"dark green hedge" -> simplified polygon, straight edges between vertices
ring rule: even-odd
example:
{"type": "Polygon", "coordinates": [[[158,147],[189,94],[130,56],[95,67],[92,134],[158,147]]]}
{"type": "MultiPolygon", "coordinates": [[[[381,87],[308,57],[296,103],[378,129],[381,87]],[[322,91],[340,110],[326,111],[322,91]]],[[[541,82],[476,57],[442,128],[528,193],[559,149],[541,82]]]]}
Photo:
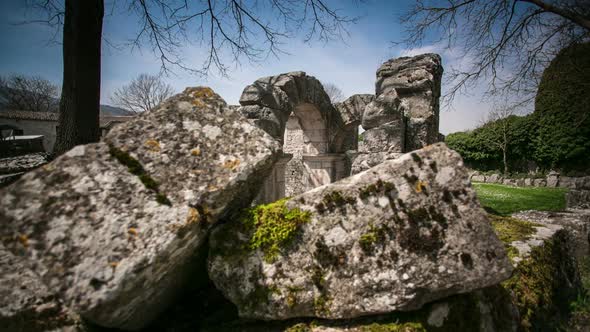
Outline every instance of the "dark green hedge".
{"type": "MultiPolygon", "coordinates": [[[[567,172],[589,173],[590,169],[590,43],[576,45],[561,51],[544,72],[535,101],[535,111],[527,116],[513,116],[499,121],[506,121],[510,124],[510,142],[508,150],[508,162],[512,171],[526,171],[528,165],[532,160],[541,170],[557,169],[567,172]]],[[[489,139],[498,132],[493,127],[500,125],[498,121],[468,132],[450,133],[445,140],[449,147],[459,152],[470,167],[482,170],[502,170],[502,153],[500,149],[489,144],[489,139]]]]}

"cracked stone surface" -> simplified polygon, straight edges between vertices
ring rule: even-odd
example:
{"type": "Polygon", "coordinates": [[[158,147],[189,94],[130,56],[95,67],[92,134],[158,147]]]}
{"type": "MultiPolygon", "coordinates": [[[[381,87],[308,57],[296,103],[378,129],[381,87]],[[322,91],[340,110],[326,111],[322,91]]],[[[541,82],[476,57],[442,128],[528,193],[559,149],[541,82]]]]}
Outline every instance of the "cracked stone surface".
{"type": "Polygon", "coordinates": [[[501,243],[494,232],[470,185],[468,174],[458,154],[439,143],[385,162],[366,171],[288,199],[285,204],[287,211],[308,212],[309,219],[299,225],[289,241],[284,242],[276,256],[270,256],[263,246],[252,250],[252,239],[262,224],[252,228],[237,220],[221,225],[213,232],[210,241],[209,274],[218,289],[237,306],[241,317],[263,319],[285,319],[295,317],[316,317],[332,319],[352,318],[367,315],[418,309],[426,303],[452,295],[494,285],[510,277],[512,266],[501,243]]]}

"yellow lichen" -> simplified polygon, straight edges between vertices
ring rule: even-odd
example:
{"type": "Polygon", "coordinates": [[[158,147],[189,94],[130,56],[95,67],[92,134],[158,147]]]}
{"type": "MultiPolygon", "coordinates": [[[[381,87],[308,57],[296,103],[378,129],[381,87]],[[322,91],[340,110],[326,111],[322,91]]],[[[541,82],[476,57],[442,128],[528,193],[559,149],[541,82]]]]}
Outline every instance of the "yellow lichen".
{"type": "Polygon", "coordinates": [[[197,223],[200,221],[201,217],[197,209],[191,207],[189,210],[186,220],[186,224],[188,225],[192,224],[197,223]]]}
{"type": "Polygon", "coordinates": [[[155,152],[160,152],[160,146],[159,142],[153,139],[148,139],[144,144],[150,151],[155,152]]]}
{"type": "Polygon", "coordinates": [[[202,107],[206,105],[205,104],[202,100],[198,99],[193,99],[192,102],[193,105],[198,107],[202,107]]]}
{"type": "Polygon", "coordinates": [[[17,239],[26,249],[29,245],[28,240],[28,236],[24,234],[20,234],[17,239]]]}
{"type": "Polygon", "coordinates": [[[184,94],[187,94],[194,98],[210,98],[215,95],[214,91],[210,88],[208,87],[190,87],[185,89],[184,94]]]}
{"type": "Polygon", "coordinates": [[[420,193],[426,188],[427,182],[419,180],[418,182],[417,180],[415,187],[415,191],[418,193],[420,193]]]}
{"type": "Polygon", "coordinates": [[[234,160],[228,160],[224,162],[223,167],[227,169],[234,170],[239,166],[240,162],[239,158],[234,160]]]}

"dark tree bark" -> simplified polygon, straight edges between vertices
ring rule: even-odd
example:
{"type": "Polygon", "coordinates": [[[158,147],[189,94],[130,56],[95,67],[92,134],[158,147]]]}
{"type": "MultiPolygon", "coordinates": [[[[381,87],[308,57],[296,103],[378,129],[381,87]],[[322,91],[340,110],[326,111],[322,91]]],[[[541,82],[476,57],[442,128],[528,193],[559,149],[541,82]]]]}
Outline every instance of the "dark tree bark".
{"type": "Polygon", "coordinates": [[[63,61],[64,69],[62,93],[60,103],[56,143],[53,153],[57,155],[62,154],[76,145],[96,142],[100,139],[99,117],[101,70],[101,51],[102,27],[104,12],[104,0],[65,0],[65,17],[63,29],[63,61]]]}

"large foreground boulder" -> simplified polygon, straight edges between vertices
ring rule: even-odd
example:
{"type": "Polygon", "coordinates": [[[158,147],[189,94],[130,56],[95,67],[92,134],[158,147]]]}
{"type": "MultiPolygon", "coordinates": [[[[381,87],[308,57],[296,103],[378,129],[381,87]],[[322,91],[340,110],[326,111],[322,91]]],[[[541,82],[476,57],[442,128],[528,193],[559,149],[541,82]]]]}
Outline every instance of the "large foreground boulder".
{"type": "Polygon", "coordinates": [[[335,319],[418,309],[426,303],[449,296],[497,284],[510,276],[512,268],[502,244],[495,235],[470,185],[467,172],[459,155],[442,144],[437,144],[383,163],[364,172],[291,198],[248,210],[240,219],[222,225],[212,233],[210,245],[209,274],[215,285],[237,306],[241,317],[268,319],[284,319],[294,317],[317,317],[335,319]]]}
{"type": "Polygon", "coordinates": [[[0,219],[3,223],[0,232],[5,247],[17,256],[30,261],[32,269],[50,289],[59,295],[71,309],[90,321],[102,326],[134,330],[145,326],[172,301],[190,276],[193,258],[197,255],[212,226],[218,219],[231,215],[232,211],[248,205],[278,156],[279,147],[275,140],[228,108],[223,100],[209,88],[189,88],[160,105],[156,110],[145,113],[113,129],[102,143],[76,147],[49,164],[27,174],[0,194],[0,219]]]}

